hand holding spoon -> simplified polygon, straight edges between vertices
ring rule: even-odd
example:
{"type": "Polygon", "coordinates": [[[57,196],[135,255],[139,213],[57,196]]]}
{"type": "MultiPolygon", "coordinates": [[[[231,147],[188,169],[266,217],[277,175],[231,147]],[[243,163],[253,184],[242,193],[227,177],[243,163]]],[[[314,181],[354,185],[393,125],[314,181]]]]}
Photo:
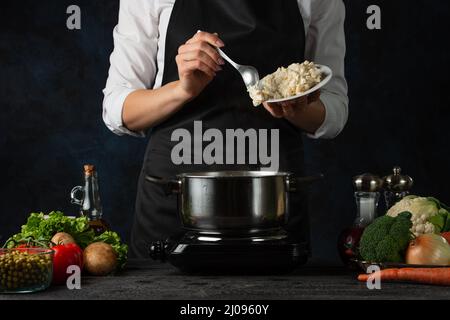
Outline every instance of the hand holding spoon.
{"type": "Polygon", "coordinates": [[[229,57],[219,48],[217,48],[217,50],[221,57],[223,58],[233,66],[241,75],[247,88],[254,86],[258,84],[260,79],[259,74],[256,68],[252,66],[242,65],[236,63],[229,57]]]}
{"type": "MultiPolygon", "coordinates": [[[[232,60],[229,56],[224,53],[220,48],[216,47],[216,49],[222,58],[223,58],[229,63],[240,73],[247,88],[254,86],[258,84],[260,79],[259,74],[256,68],[252,66],[242,65],[238,64],[232,60]]],[[[201,32],[200,30],[197,32],[201,32]]]]}

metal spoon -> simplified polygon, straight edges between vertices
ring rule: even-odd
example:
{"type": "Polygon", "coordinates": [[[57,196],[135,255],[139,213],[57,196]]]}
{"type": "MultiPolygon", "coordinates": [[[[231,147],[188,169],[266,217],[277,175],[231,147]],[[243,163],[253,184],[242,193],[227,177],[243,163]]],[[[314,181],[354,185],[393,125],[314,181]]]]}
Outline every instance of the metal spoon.
{"type": "Polygon", "coordinates": [[[241,75],[247,88],[254,86],[258,84],[260,79],[259,74],[256,68],[252,66],[242,65],[236,63],[229,57],[219,48],[216,48],[221,57],[223,58],[231,64],[241,75]]]}
{"type": "MultiPolygon", "coordinates": [[[[221,57],[223,58],[233,66],[241,75],[247,88],[251,87],[252,86],[258,85],[260,79],[259,74],[256,68],[252,66],[241,65],[236,63],[221,50],[220,48],[216,47],[217,50],[221,57]]],[[[202,32],[201,30],[198,30],[197,33],[202,32]]]]}

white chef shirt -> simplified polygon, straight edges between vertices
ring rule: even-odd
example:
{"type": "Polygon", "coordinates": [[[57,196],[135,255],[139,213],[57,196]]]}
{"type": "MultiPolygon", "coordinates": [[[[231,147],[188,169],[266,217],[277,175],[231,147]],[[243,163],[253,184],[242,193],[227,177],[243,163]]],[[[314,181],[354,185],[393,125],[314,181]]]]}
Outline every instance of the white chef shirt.
{"type": "MultiPolygon", "coordinates": [[[[110,60],[109,76],[104,90],[103,113],[103,119],[107,127],[117,135],[146,136],[143,132],[133,132],[127,129],[123,123],[122,116],[123,104],[128,95],[135,90],[157,88],[161,86],[163,78],[165,42],[167,29],[173,6],[176,0],[120,0],[119,23],[113,30],[114,48],[110,60]]],[[[321,99],[326,109],[325,121],[317,131],[309,136],[313,138],[334,138],[341,132],[347,122],[348,110],[347,83],[344,74],[344,60],[346,50],[344,28],[345,8],[342,0],[297,0],[300,12],[304,21],[306,38],[305,59],[329,66],[333,71],[334,75],[331,81],[322,90],[321,99]]]]}

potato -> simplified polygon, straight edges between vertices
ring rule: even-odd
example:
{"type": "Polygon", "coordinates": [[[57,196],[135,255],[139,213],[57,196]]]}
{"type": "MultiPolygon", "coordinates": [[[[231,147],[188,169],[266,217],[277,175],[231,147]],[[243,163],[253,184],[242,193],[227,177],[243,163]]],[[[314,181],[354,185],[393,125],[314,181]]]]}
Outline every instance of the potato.
{"type": "Polygon", "coordinates": [[[76,243],[74,239],[70,234],[64,232],[61,232],[57,233],[52,237],[51,242],[52,242],[57,245],[64,245],[72,243],[76,243]]]}
{"type": "Polygon", "coordinates": [[[109,274],[115,270],[117,266],[117,255],[115,251],[112,246],[103,242],[95,242],[86,247],[83,253],[84,267],[87,272],[93,275],[100,276],[104,276],[109,274]]]}

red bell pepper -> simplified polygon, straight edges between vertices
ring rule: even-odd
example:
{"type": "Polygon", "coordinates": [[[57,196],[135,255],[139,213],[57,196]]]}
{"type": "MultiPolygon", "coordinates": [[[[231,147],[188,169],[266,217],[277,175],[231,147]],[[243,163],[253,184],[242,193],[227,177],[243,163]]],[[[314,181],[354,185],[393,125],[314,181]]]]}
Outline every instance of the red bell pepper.
{"type": "Polygon", "coordinates": [[[53,246],[51,249],[54,250],[53,267],[53,284],[64,284],[70,275],[71,274],[67,274],[67,268],[72,265],[76,265],[82,269],[83,265],[83,251],[77,244],[72,243],[70,244],[53,246]]]}

